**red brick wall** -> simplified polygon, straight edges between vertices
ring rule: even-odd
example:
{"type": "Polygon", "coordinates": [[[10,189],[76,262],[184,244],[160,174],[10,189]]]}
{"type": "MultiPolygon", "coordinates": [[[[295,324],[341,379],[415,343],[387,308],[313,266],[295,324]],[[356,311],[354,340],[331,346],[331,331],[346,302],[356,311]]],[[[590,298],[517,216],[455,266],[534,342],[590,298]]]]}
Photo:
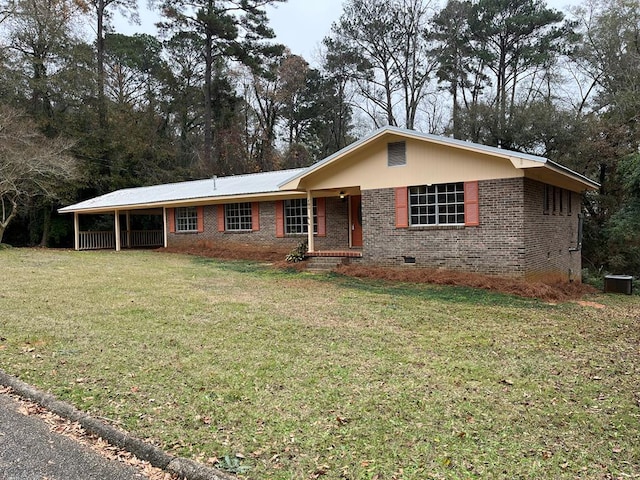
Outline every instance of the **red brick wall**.
{"type": "MultiPolygon", "coordinates": [[[[581,195],[572,192],[572,213],[568,212],[567,191],[561,191],[564,196],[562,213],[550,200],[551,212],[544,213],[544,184],[532,180],[517,178],[479,182],[479,226],[473,227],[460,226],[440,227],[395,228],[395,198],[393,189],[362,191],[363,227],[363,264],[439,268],[529,279],[545,279],[580,280],[581,266],[580,252],[570,252],[576,247],[581,195]],[[403,256],[415,258],[416,264],[406,264],[403,256]]],[[[217,206],[204,206],[204,233],[168,233],[169,247],[188,245],[201,241],[253,244],[259,246],[293,249],[307,235],[288,235],[284,238],[276,238],[275,202],[261,202],[260,207],[260,231],[238,233],[218,231],[217,206]]],[[[349,243],[348,202],[335,197],[327,197],[326,202],[326,237],[315,237],[316,250],[345,250],[349,243]]]]}
{"type": "Polygon", "coordinates": [[[394,214],[394,189],[382,189],[363,192],[363,263],[393,266],[405,265],[415,267],[439,268],[521,278],[546,278],[550,277],[568,279],[570,268],[574,279],[579,279],[580,269],[580,253],[569,253],[570,246],[575,246],[580,199],[579,194],[573,194],[573,214],[542,215],[544,185],[524,178],[479,181],[479,208],[480,224],[476,227],[457,226],[396,228],[394,214]],[[404,257],[415,257],[416,264],[406,264],[404,257]]]}
{"type": "Polygon", "coordinates": [[[578,241],[579,215],[581,211],[581,194],[555,188],[556,207],[554,212],[553,201],[554,187],[548,187],[549,203],[550,208],[548,212],[544,213],[544,199],[545,189],[543,183],[527,180],[525,184],[525,216],[528,220],[525,236],[526,261],[525,265],[526,277],[533,280],[551,280],[556,279],[581,281],[581,251],[575,251],[578,241]],[[571,194],[571,211],[568,210],[568,198],[571,194]],[[561,194],[563,199],[560,204],[559,198],[561,194]]]}
{"type": "MultiPolygon", "coordinates": [[[[292,249],[301,241],[306,239],[308,235],[287,235],[283,238],[276,238],[276,225],[275,202],[259,202],[259,219],[260,229],[252,232],[218,232],[218,205],[204,206],[204,231],[200,233],[168,233],[168,247],[178,247],[192,245],[197,242],[205,241],[250,244],[261,246],[288,247],[292,249]]],[[[326,200],[326,236],[322,237],[315,236],[316,249],[344,249],[348,247],[348,203],[337,198],[329,197],[326,200]]]]}

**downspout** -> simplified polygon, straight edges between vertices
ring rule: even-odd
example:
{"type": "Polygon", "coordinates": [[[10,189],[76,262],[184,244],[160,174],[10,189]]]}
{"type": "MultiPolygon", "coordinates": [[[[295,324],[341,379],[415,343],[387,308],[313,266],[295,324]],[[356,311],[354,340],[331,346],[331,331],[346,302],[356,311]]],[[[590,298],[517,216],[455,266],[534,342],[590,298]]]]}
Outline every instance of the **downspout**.
{"type": "Polygon", "coordinates": [[[308,232],[308,252],[311,253],[315,251],[314,238],[314,228],[313,205],[313,198],[310,189],[307,193],[307,210],[308,232]]]}
{"type": "Polygon", "coordinates": [[[576,242],[576,246],[575,248],[571,248],[570,247],[569,252],[576,252],[581,251],[582,247],[583,237],[583,229],[584,219],[582,213],[578,214],[578,229],[576,242]]]}

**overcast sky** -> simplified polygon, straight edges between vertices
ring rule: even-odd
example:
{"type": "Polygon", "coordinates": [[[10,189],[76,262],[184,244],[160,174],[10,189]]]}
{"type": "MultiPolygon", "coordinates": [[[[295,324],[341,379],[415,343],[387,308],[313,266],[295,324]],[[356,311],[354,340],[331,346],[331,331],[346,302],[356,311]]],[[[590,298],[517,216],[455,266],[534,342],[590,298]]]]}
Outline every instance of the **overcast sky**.
{"type": "Polygon", "coordinates": [[[329,34],[332,23],[338,19],[342,12],[342,6],[343,0],[288,0],[287,3],[279,4],[275,7],[268,7],[267,12],[270,24],[277,36],[277,42],[284,44],[295,54],[300,55],[310,62],[315,64],[314,57],[323,38],[329,34]]]}
{"type": "MultiPolygon", "coordinates": [[[[303,56],[309,63],[314,63],[314,57],[323,38],[329,34],[332,23],[340,17],[344,0],[288,0],[287,2],[267,9],[270,25],[276,33],[278,42],[288,46],[292,53],[303,56]]],[[[547,0],[547,4],[552,8],[566,12],[569,5],[578,5],[581,0],[547,0]]],[[[440,4],[445,5],[446,0],[441,0],[440,4]]]]}
{"type": "MultiPolygon", "coordinates": [[[[344,0],[289,0],[285,3],[280,3],[273,7],[266,8],[270,24],[277,36],[276,41],[285,45],[294,53],[302,56],[313,65],[317,65],[318,50],[322,40],[330,31],[332,23],[340,17],[344,0]]],[[[116,29],[119,33],[130,34],[141,32],[156,34],[154,24],[157,20],[157,15],[144,10],[145,2],[139,1],[142,25],[130,25],[124,20],[116,20],[116,29]]],[[[548,0],[547,4],[552,8],[561,10],[566,12],[568,5],[578,5],[582,0],[548,0]]],[[[445,0],[439,2],[444,4],[445,0]]]]}

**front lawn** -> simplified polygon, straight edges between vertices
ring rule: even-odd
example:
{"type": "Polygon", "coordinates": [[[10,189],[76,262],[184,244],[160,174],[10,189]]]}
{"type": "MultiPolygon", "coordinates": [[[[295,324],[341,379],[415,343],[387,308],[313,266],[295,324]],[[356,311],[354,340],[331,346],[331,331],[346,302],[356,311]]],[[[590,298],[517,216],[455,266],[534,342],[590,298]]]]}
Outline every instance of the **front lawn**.
{"type": "Polygon", "coordinates": [[[640,470],[640,297],[597,294],[583,303],[551,304],[465,288],[415,285],[281,271],[245,262],[229,262],[156,252],[85,252],[9,249],[1,251],[2,275],[0,290],[0,368],[175,454],[223,467],[226,455],[253,479],[576,478],[587,479],[638,478],[640,470]]]}

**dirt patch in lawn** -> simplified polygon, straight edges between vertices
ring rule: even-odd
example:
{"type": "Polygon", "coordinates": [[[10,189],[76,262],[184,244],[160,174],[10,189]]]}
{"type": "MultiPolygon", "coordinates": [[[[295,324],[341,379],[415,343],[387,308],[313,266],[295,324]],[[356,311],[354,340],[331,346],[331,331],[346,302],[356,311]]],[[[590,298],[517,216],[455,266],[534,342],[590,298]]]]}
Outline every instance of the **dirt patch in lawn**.
{"type": "MultiPolygon", "coordinates": [[[[596,289],[589,285],[559,281],[537,282],[471,273],[421,268],[417,269],[352,265],[342,265],[334,270],[338,273],[352,277],[403,282],[472,287],[530,298],[534,298],[549,302],[560,302],[580,299],[586,295],[596,293],[596,289]]],[[[163,252],[182,253],[205,257],[232,260],[246,260],[267,262],[276,268],[290,268],[304,270],[305,262],[295,263],[287,262],[283,259],[292,249],[288,246],[278,247],[274,246],[258,248],[254,245],[241,243],[225,244],[203,241],[190,246],[158,249],[163,252]]]]}

